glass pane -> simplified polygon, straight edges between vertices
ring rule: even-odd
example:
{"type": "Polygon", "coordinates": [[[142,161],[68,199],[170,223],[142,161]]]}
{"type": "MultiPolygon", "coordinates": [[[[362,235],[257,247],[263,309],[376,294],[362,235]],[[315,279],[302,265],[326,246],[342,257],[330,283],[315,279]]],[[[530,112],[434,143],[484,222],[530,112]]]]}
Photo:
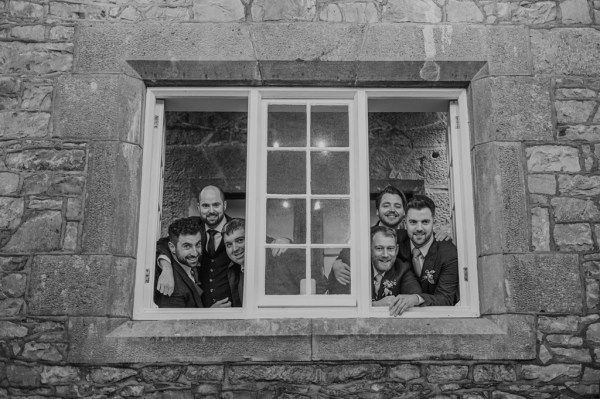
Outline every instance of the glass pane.
{"type": "Polygon", "coordinates": [[[311,176],[312,194],[349,194],[349,152],[342,152],[320,151],[311,153],[311,164],[312,172],[311,176]]]}
{"type": "Polygon", "coordinates": [[[349,200],[326,199],[319,199],[317,200],[312,200],[311,211],[311,242],[317,244],[344,244],[349,242],[350,238],[350,204],[349,200]]]}
{"type": "Polygon", "coordinates": [[[305,152],[289,151],[269,151],[267,157],[267,193],[272,194],[306,194],[306,156],[305,152]]]}
{"type": "Polygon", "coordinates": [[[265,295],[298,295],[302,293],[301,288],[306,279],[306,249],[288,248],[281,256],[273,256],[271,249],[267,247],[265,257],[266,261],[265,280],[265,295]]]}
{"type": "Polygon", "coordinates": [[[273,242],[273,238],[286,238],[297,244],[302,244],[306,242],[306,211],[305,207],[306,201],[303,199],[267,199],[267,231],[270,238],[266,238],[269,242],[273,242]]]}
{"type": "Polygon", "coordinates": [[[313,250],[313,261],[322,257],[324,275],[329,276],[327,280],[327,292],[331,295],[351,294],[351,289],[350,278],[348,275],[348,284],[341,284],[332,273],[334,273],[332,267],[335,262],[342,262],[350,266],[350,255],[351,251],[350,248],[338,249],[340,248],[326,248],[321,250],[322,252],[318,254],[317,250],[313,250]]]}
{"type": "Polygon", "coordinates": [[[322,147],[349,147],[349,135],[348,112],[347,106],[313,106],[311,109],[311,146],[322,147]]]}
{"type": "Polygon", "coordinates": [[[302,105],[269,105],[268,110],[268,147],[306,147],[306,127],[307,123],[306,112],[306,106],[302,105]]]}

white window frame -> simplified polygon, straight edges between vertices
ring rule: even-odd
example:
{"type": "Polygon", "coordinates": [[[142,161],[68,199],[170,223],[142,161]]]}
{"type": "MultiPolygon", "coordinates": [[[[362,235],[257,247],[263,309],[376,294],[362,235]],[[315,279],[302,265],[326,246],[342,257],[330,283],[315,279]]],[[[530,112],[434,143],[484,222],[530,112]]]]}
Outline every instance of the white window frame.
{"type": "Polygon", "coordinates": [[[265,241],[257,238],[266,236],[266,181],[257,182],[257,176],[266,176],[266,134],[259,134],[266,119],[266,103],[285,100],[292,102],[313,101],[347,103],[350,107],[350,184],[355,190],[351,198],[351,263],[358,265],[370,264],[370,232],[369,192],[363,188],[369,186],[368,127],[367,112],[370,99],[398,100],[405,104],[407,112],[414,112],[432,104],[448,104],[449,126],[449,157],[454,209],[455,242],[460,243],[458,248],[460,302],[455,306],[419,307],[410,309],[400,317],[407,318],[479,317],[479,296],[477,280],[477,261],[468,109],[466,89],[366,89],[344,88],[161,88],[147,88],[143,140],[142,180],[134,306],[133,318],[137,320],[293,318],[352,318],[389,317],[387,308],[371,307],[371,269],[352,267],[352,291],[356,295],[315,296],[314,306],[328,300],[325,306],[290,307],[290,302],[277,307],[277,298],[286,299],[281,296],[265,301],[264,296],[251,295],[252,287],[264,290],[264,271],[259,273],[253,265],[264,265],[265,241]],[[192,100],[198,98],[248,98],[248,122],[246,188],[246,262],[243,308],[219,309],[158,309],[153,304],[155,245],[160,228],[160,205],[162,198],[162,170],[164,162],[165,137],[164,114],[166,100],[192,100]]]}

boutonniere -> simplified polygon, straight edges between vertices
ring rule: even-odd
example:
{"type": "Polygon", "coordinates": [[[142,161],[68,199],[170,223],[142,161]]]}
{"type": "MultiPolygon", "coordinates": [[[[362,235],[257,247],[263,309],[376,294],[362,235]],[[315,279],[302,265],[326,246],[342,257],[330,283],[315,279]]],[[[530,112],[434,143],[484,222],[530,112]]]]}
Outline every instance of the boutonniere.
{"type": "Polygon", "coordinates": [[[435,270],[425,270],[424,273],[424,277],[423,275],[422,280],[426,280],[431,284],[435,284],[434,277],[435,270]]]}
{"type": "Polygon", "coordinates": [[[388,296],[393,295],[392,289],[395,287],[396,283],[396,281],[385,280],[383,283],[384,288],[383,293],[384,296],[388,296]]]}

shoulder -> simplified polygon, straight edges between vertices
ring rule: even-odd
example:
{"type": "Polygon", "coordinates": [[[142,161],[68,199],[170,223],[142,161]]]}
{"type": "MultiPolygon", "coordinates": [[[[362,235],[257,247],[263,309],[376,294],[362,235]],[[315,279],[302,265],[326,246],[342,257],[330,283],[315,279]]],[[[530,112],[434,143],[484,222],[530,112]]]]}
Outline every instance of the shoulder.
{"type": "Polygon", "coordinates": [[[433,243],[437,244],[437,248],[439,252],[444,253],[452,253],[456,254],[457,253],[457,249],[453,242],[449,240],[447,241],[437,241],[437,240],[433,243]]]}

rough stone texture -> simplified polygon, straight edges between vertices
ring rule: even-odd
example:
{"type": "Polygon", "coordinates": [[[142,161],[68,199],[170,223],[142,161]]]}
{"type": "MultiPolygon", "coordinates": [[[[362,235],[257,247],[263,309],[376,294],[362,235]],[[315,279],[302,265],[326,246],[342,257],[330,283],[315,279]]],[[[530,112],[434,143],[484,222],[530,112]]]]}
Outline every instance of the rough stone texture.
{"type": "Polygon", "coordinates": [[[591,197],[600,194],[600,176],[569,175],[559,175],[558,178],[559,191],[562,195],[575,196],[582,196],[591,197]]]}
{"type": "Polygon", "coordinates": [[[407,365],[402,365],[390,368],[390,378],[403,381],[407,381],[415,379],[421,376],[420,368],[418,366],[405,364],[407,365]]]}
{"type": "Polygon", "coordinates": [[[600,283],[596,280],[586,279],[586,303],[587,307],[591,310],[591,309],[598,308],[600,303],[600,283]]]}
{"type": "Polygon", "coordinates": [[[577,347],[582,346],[583,342],[583,338],[570,335],[562,334],[551,334],[546,337],[549,344],[553,345],[572,346],[577,347]]]}
{"type": "Polygon", "coordinates": [[[29,217],[24,218],[20,226],[7,243],[0,250],[0,252],[7,252],[28,253],[29,251],[40,252],[44,252],[56,250],[60,248],[60,243],[62,220],[61,212],[57,211],[40,211],[30,213],[29,217]]]}
{"type": "Polygon", "coordinates": [[[374,3],[339,3],[335,4],[329,4],[319,12],[319,17],[320,21],[337,22],[370,23],[374,23],[378,21],[378,14],[377,9],[374,3]]]}
{"type": "Polygon", "coordinates": [[[82,251],[92,253],[108,253],[134,256],[137,242],[138,214],[141,158],[141,151],[139,147],[134,145],[111,142],[97,142],[92,145],[90,150],[92,158],[88,166],[89,173],[87,190],[86,215],[83,227],[82,251]],[[119,173],[115,174],[116,169],[119,173]]]}
{"type": "Polygon", "coordinates": [[[26,337],[28,331],[26,327],[18,325],[9,321],[0,321],[0,336],[1,339],[26,337]]]}
{"type": "Polygon", "coordinates": [[[199,1],[194,1],[192,9],[194,21],[207,22],[223,22],[244,20],[245,15],[243,2],[236,0],[201,0],[199,1]]]}
{"type": "Polygon", "coordinates": [[[546,382],[554,380],[558,378],[567,377],[571,378],[578,377],[580,374],[582,369],[581,365],[557,364],[546,366],[525,365],[522,369],[523,377],[526,379],[536,379],[543,382],[546,382]]]}
{"type": "Polygon", "coordinates": [[[583,221],[592,221],[600,219],[600,211],[594,202],[590,200],[584,200],[572,198],[560,197],[556,197],[551,200],[551,204],[554,209],[554,214],[556,222],[583,221]]]}
{"type": "Polygon", "coordinates": [[[113,256],[93,255],[88,256],[68,255],[61,256],[41,255],[35,257],[32,266],[32,274],[29,292],[31,314],[42,315],[97,315],[114,314],[111,307],[124,306],[118,302],[112,303],[113,299],[123,299],[124,295],[115,295],[125,290],[127,295],[131,295],[131,282],[124,279],[125,275],[113,256]],[[77,297],[78,301],[73,301],[72,297],[77,297]]]}
{"type": "Polygon", "coordinates": [[[59,78],[57,85],[56,94],[54,102],[56,110],[53,114],[54,136],[65,138],[104,140],[114,139],[139,144],[141,135],[140,131],[142,107],[143,85],[140,81],[120,75],[70,75],[59,78]]]}
{"type": "Polygon", "coordinates": [[[476,217],[480,222],[477,227],[478,242],[481,249],[480,254],[489,254],[505,252],[520,252],[527,251],[529,247],[529,230],[523,226],[523,220],[528,220],[528,213],[526,209],[525,184],[520,146],[513,144],[487,144],[476,146],[474,152],[474,164],[487,166],[475,169],[475,179],[474,183],[475,195],[476,217]],[[499,226],[490,230],[489,226],[499,226]]]}
{"type": "Polygon", "coordinates": [[[531,172],[577,172],[581,170],[579,162],[579,152],[577,148],[566,146],[555,146],[545,145],[541,146],[530,147],[526,149],[527,163],[528,170],[531,172]]]}
{"type": "Polygon", "coordinates": [[[50,114],[42,112],[2,112],[0,115],[0,139],[19,138],[37,138],[46,136],[48,132],[48,125],[50,118],[50,114]]]}
{"type": "Polygon", "coordinates": [[[433,0],[419,0],[415,1],[403,0],[392,0],[387,2],[383,9],[383,22],[422,22],[433,23],[441,21],[442,13],[440,8],[433,0]]]}
{"type": "Polygon", "coordinates": [[[592,249],[594,244],[592,237],[592,232],[589,224],[579,223],[575,224],[559,224],[555,225],[553,233],[555,244],[560,251],[588,251],[592,249]]]}
{"type": "Polygon", "coordinates": [[[569,123],[578,123],[587,122],[593,114],[592,113],[596,106],[596,102],[592,101],[581,101],[569,100],[567,101],[556,101],[555,105],[557,116],[557,122],[566,124],[569,123]]]}
{"type": "Polygon", "coordinates": [[[600,323],[596,323],[589,326],[587,330],[586,337],[587,340],[592,342],[596,344],[600,343],[600,323]]]}
{"type": "Polygon", "coordinates": [[[137,371],[131,369],[127,369],[110,367],[103,367],[94,370],[90,373],[90,377],[93,382],[100,384],[114,383],[128,378],[137,375],[137,371]]]}
{"type": "Polygon", "coordinates": [[[532,209],[532,218],[531,222],[532,230],[532,246],[534,251],[550,251],[550,226],[548,210],[544,208],[537,207],[532,209]]]}
{"type": "Polygon", "coordinates": [[[531,30],[531,41],[534,69],[536,73],[554,73],[564,75],[599,76],[600,72],[595,66],[600,62],[600,53],[597,48],[597,44],[600,40],[600,32],[591,28],[569,28],[555,30],[541,29],[531,30]]]}
{"type": "Polygon", "coordinates": [[[26,285],[26,276],[22,274],[8,274],[0,277],[0,299],[5,299],[8,297],[20,297],[24,294],[26,285]]]}
{"type": "Polygon", "coordinates": [[[27,195],[39,195],[43,194],[48,195],[78,195],[83,193],[85,182],[84,176],[80,175],[49,173],[37,173],[24,178],[21,193],[27,195]]]}
{"type": "Polygon", "coordinates": [[[516,381],[516,375],[515,371],[513,367],[509,365],[493,365],[476,365],[473,369],[473,378],[476,383],[489,382],[505,382],[516,381]]]}
{"type": "Polygon", "coordinates": [[[556,3],[549,1],[539,1],[534,2],[520,2],[514,12],[513,18],[515,22],[519,22],[534,25],[551,23],[556,20],[557,12],[556,3]]]}
{"type": "Polygon", "coordinates": [[[474,140],[475,144],[496,140],[545,140],[553,136],[550,121],[550,112],[549,81],[545,79],[519,78],[502,78],[478,79],[473,85],[473,94],[478,100],[473,102],[475,135],[474,140]]]}
{"type": "Polygon", "coordinates": [[[0,195],[12,194],[18,191],[20,182],[20,178],[18,174],[9,172],[0,172],[0,195]]]}
{"type": "Polygon", "coordinates": [[[542,316],[538,318],[539,328],[541,332],[548,333],[568,333],[577,332],[579,328],[579,318],[575,316],[557,317],[548,317],[542,316]]]}
{"type": "Polygon", "coordinates": [[[471,2],[456,0],[449,0],[447,4],[445,9],[447,14],[447,21],[452,23],[459,22],[473,22],[475,23],[484,21],[484,15],[477,5],[475,3],[471,2]]]}
{"type": "Polygon", "coordinates": [[[557,185],[556,183],[556,179],[554,175],[546,175],[538,174],[540,175],[532,174],[528,174],[528,186],[530,193],[535,193],[553,195],[556,193],[556,189],[557,185]]]}
{"type": "Polygon", "coordinates": [[[585,0],[567,0],[558,4],[561,12],[563,24],[588,24],[592,23],[588,2],[585,0]]]}
{"type": "Polygon", "coordinates": [[[576,255],[570,255],[540,254],[538,255],[521,255],[505,256],[507,304],[509,310],[521,312],[579,312],[582,308],[582,289],[579,277],[579,267],[576,255]]]}
{"type": "Polygon", "coordinates": [[[446,382],[453,381],[459,381],[465,379],[467,376],[468,370],[468,366],[428,366],[428,372],[427,381],[434,383],[446,382]]]}
{"type": "Polygon", "coordinates": [[[16,153],[7,154],[6,159],[6,165],[13,170],[34,171],[42,171],[46,170],[53,171],[59,170],[66,171],[83,171],[85,164],[85,151],[77,149],[73,150],[61,150],[37,149],[35,150],[27,150],[16,153]]]}
{"type": "Polygon", "coordinates": [[[313,21],[316,12],[315,0],[286,0],[282,1],[270,0],[258,0],[252,2],[252,8],[251,10],[253,21],[290,21],[313,21]]]}
{"type": "Polygon", "coordinates": [[[24,201],[22,198],[4,197],[0,197],[0,229],[15,229],[20,225],[24,210],[24,201]]]}

